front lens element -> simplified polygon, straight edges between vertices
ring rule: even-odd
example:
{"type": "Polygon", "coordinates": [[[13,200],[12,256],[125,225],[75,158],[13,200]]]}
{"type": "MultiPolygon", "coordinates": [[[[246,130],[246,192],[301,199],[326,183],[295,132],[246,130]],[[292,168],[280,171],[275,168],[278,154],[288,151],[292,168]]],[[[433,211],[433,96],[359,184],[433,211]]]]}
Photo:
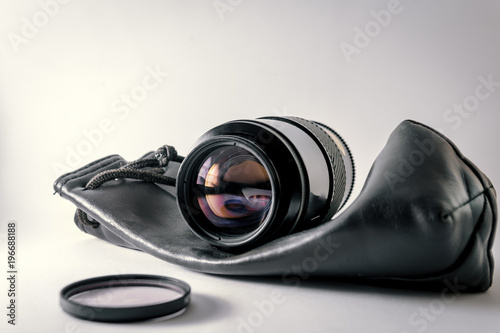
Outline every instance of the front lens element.
{"type": "Polygon", "coordinates": [[[228,146],[214,149],[203,161],[197,175],[196,183],[198,190],[198,203],[203,213],[210,223],[207,227],[216,234],[225,235],[241,235],[257,229],[265,220],[270,210],[272,199],[272,187],[269,175],[262,163],[251,153],[247,150],[236,146],[228,146]]]}

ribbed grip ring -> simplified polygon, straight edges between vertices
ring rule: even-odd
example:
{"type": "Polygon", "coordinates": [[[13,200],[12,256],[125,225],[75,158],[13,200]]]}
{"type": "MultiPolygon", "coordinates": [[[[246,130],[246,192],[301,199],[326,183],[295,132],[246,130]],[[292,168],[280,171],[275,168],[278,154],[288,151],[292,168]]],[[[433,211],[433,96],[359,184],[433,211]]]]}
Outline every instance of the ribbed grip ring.
{"type": "Polygon", "coordinates": [[[341,152],[332,138],[322,128],[312,121],[297,117],[283,117],[293,121],[301,125],[311,132],[322,145],[327,155],[333,171],[333,194],[330,201],[328,210],[322,219],[324,221],[330,220],[339,209],[342,203],[342,201],[346,188],[346,170],[341,152]]]}

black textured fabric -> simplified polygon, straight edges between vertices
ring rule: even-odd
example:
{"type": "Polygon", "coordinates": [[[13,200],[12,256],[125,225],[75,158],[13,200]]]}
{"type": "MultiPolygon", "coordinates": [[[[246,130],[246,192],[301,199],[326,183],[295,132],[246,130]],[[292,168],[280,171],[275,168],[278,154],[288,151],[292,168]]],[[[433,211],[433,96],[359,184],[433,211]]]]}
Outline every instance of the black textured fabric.
{"type": "MultiPolygon", "coordinates": [[[[375,161],[359,196],[342,214],[317,227],[281,238],[244,253],[234,254],[209,245],[194,235],[180,216],[177,208],[174,188],[136,180],[122,180],[110,181],[93,190],[85,190],[85,185],[97,173],[122,166],[126,163],[119,155],[108,156],[57,179],[54,185],[56,192],[72,202],[92,219],[101,223],[97,228],[75,221],[81,230],[117,245],[138,249],[170,262],[201,272],[230,275],[278,275],[286,283],[291,283],[305,276],[321,276],[332,279],[341,278],[384,281],[396,286],[432,289],[456,288],[464,292],[486,291],[492,283],[493,265],[492,248],[497,218],[496,192],[488,178],[470,161],[462,155],[452,142],[427,126],[411,121],[404,121],[392,133],[386,145],[375,161]]],[[[179,163],[170,163],[166,174],[175,177],[179,163]]]]}

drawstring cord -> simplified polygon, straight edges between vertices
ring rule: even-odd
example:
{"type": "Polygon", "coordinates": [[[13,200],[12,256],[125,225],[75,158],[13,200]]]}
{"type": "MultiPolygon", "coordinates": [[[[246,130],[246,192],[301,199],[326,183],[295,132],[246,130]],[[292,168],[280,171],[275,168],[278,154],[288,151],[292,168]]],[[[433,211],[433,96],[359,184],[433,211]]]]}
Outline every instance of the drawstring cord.
{"type": "MultiPolygon", "coordinates": [[[[170,161],[182,162],[184,157],[178,155],[174,147],[165,145],[159,148],[155,153],[154,158],[140,159],[129,163],[119,168],[103,171],[95,175],[85,186],[85,190],[91,190],[99,187],[110,180],[122,179],[126,178],[167,185],[171,186],[175,186],[176,182],[175,178],[163,175],[165,168],[170,161]],[[142,168],[150,168],[145,170],[142,168]]],[[[88,215],[78,208],[76,215],[79,222],[97,229],[99,223],[94,220],[89,219],[88,215]]]]}

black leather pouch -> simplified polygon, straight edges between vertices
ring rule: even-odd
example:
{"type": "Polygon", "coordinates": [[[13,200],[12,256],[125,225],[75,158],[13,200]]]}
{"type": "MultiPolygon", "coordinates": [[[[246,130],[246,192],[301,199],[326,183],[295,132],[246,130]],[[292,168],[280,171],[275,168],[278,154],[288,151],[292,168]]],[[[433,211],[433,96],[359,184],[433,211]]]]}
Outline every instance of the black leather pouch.
{"type": "MultiPolygon", "coordinates": [[[[173,187],[136,180],[113,180],[93,190],[85,189],[87,182],[99,172],[123,166],[127,161],[117,155],[108,156],[57,179],[54,185],[56,192],[73,203],[94,222],[85,224],[75,214],[75,222],[82,231],[115,244],[143,251],[169,262],[197,271],[216,274],[253,276],[264,275],[278,275],[285,284],[295,284],[311,276],[321,276],[330,279],[342,279],[384,282],[394,286],[442,290],[447,287],[466,292],[486,291],[491,285],[493,272],[493,257],[491,252],[497,219],[496,193],[489,179],[443,135],[424,125],[408,120],[401,123],[390,136],[386,145],[375,161],[359,196],[345,211],[330,221],[314,228],[286,236],[242,253],[232,253],[208,244],[193,234],[180,216],[173,187]]],[[[171,162],[167,168],[167,173],[175,177],[179,163],[171,162]]]]}

